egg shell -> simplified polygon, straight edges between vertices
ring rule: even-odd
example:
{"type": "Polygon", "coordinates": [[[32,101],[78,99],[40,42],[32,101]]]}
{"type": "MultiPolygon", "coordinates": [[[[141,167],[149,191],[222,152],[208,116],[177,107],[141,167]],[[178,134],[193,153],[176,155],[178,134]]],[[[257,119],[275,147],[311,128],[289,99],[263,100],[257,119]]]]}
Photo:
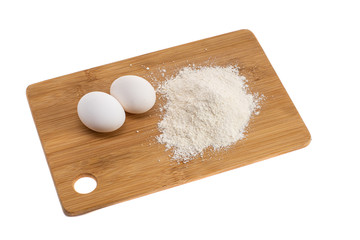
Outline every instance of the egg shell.
{"type": "Polygon", "coordinates": [[[156,100],[156,96],[155,91],[152,85],[148,81],[141,77],[133,75],[128,75],[120,77],[113,82],[110,89],[110,94],[116,98],[121,104],[126,112],[135,114],[139,114],[144,113],[151,109],[154,105],[156,100]]]}
{"type": "Polygon", "coordinates": [[[89,128],[95,131],[100,132],[111,132],[116,130],[122,126],[125,120],[125,113],[123,108],[119,102],[112,96],[106,93],[96,91],[88,93],[82,97],[78,103],[77,109],[78,115],[82,123],[89,128]]]}

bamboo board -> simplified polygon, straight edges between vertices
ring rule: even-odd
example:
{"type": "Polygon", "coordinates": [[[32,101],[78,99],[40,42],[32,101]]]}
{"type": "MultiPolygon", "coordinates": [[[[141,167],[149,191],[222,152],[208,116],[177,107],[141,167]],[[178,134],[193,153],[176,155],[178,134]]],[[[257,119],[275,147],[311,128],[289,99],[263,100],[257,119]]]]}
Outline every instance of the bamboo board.
{"type": "Polygon", "coordinates": [[[230,33],[182,45],[63,76],[31,85],[27,89],[27,97],[58,195],[65,214],[71,216],[83,214],[110,205],[159,191],[259,161],[304,147],[309,144],[311,137],[305,125],[254,35],[248,29],[230,33]],[[220,151],[215,153],[205,152],[204,158],[197,158],[186,164],[178,164],[171,160],[163,145],[157,143],[155,138],[159,133],[156,125],[160,119],[159,107],[162,102],[157,95],[157,102],[153,109],[142,115],[127,114],[126,122],[120,129],[112,133],[96,133],[86,128],[78,118],[76,110],[79,99],[89,91],[103,91],[109,93],[110,84],[121,75],[137,75],[145,78],[155,85],[189,64],[226,66],[230,64],[241,67],[241,74],[247,77],[250,90],[262,94],[267,98],[262,105],[261,113],[253,118],[250,123],[247,138],[239,142],[226,151],[220,151]],[[98,184],[96,189],[88,194],[79,194],[73,188],[74,181],[85,175],[94,177],[98,184]],[[165,74],[161,69],[166,69],[165,74]]]}

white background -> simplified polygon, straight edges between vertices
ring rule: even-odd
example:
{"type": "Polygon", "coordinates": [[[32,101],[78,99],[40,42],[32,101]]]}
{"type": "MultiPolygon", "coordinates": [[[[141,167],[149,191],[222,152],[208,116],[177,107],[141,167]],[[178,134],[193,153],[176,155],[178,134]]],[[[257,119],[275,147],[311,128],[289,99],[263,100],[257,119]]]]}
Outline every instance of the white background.
{"type": "Polygon", "coordinates": [[[360,16],[357,1],[228,1],[88,1],[14,1],[0,2],[0,69],[1,75],[0,114],[1,128],[0,221],[0,239],[277,239],[360,239],[360,127],[359,107],[360,55],[360,16]],[[178,187],[109,207],[78,217],[66,217],[62,212],[50,174],[27,102],[25,92],[27,85],[40,81],[154,51],[245,28],[250,30],[255,34],[304,120],[312,136],[312,143],[307,148],[178,187]]]}

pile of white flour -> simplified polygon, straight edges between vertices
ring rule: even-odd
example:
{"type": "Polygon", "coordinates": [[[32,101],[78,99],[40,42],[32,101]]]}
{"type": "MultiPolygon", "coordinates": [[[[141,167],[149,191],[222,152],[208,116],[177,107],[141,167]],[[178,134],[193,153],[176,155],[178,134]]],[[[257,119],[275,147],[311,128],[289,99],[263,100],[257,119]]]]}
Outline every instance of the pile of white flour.
{"type": "Polygon", "coordinates": [[[239,69],[233,66],[223,67],[186,67],[179,71],[177,75],[169,79],[159,87],[158,92],[166,98],[166,102],[162,110],[164,114],[162,120],[157,124],[161,134],[156,138],[161,144],[165,144],[167,149],[173,149],[173,154],[172,158],[182,162],[187,162],[197,155],[202,155],[204,149],[209,147],[216,150],[230,146],[239,140],[243,138],[248,124],[252,114],[259,108],[257,95],[253,95],[247,92],[246,78],[239,75],[239,69]]]}

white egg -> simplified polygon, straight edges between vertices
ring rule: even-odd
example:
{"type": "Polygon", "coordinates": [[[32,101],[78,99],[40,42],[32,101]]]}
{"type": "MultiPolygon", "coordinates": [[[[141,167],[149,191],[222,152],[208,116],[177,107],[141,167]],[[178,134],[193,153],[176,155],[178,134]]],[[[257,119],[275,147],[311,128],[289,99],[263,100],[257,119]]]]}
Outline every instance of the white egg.
{"type": "Polygon", "coordinates": [[[136,114],[140,114],[145,112],[151,109],[154,105],[156,100],[156,96],[155,91],[152,85],[148,81],[143,78],[137,76],[131,75],[126,75],[128,76],[123,76],[115,80],[112,84],[110,90],[110,94],[116,98],[121,104],[126,112],[136,114]]]}
{"type": "Polygon", "coordinates": [[[78,115],[82,123],[89,128],[95,131],[100,132],[111,132],[116,130],[122,126],[125,120],[125,113],[123,108],[119,102],[112,96],[106,93],[96,91],[88,93],[82,97],[78,103],[77,109],[78,115]]]}

